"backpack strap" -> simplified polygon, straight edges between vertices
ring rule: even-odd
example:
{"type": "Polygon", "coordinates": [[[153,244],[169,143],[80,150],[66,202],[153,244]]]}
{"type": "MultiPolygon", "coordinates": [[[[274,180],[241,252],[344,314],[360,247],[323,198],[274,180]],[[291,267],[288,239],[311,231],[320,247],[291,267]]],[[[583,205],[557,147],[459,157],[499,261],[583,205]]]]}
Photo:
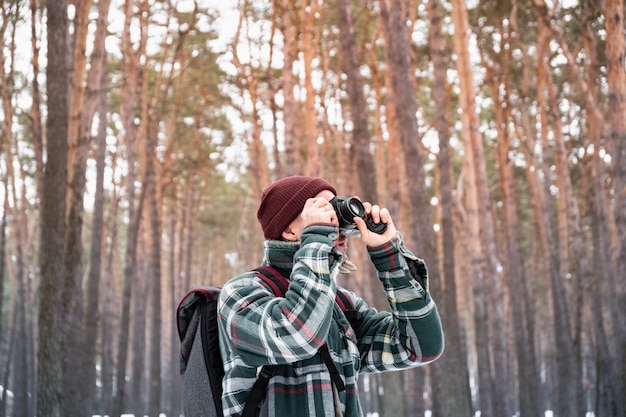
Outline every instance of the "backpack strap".
{"type": "Polygon", "coordinates": [[[359,328],[363,321],[363,314],[355,309],[356,307],[353,302],[346,290],[339,288],[336,295],[336,302],[339,306],[355,332],[358,332],[359,328]]]}
{"type": "MultiPolygon", "coordinates": [[[[284,296],[289,286],[289,281],[281,273],[271,266],[264,265],[254,269],[257,274],[263,281],[273,291],[276,296],[284,296]]],[[[336,304],[337,303],[355,331],[357,331],[363,321],[363,317],[362,313],[358,312],[347,291],[338,287],[335,299],[336,304]]]]}
{"type": "MultiPolygon", "coordinates": [[[[275,269],[269,266],[262,266],[254,270],[257,274],[273,291],[278,296],[284,296],[287,290],[289,283],[287,279],[275,269]]],[[[262,399],[270,379],[276,373],[276,367],[265,365],[261,371],[259,378],[254,385],[251,393],[246,402],[246,408],[254,397],[259,403],[262,399]]],[[[322,359],[328,370],[332,380],[336,387],[340,391],[345,391],[345,385],[332,359],[328,346],[325,342],[319,350],[322,359]]],[[[362,315],[356,311],[354,304],[348,294],[343,290],[338,290],[335,300],[353,326],[352,320],[348,316],[362,317],[362,315]]],[[[242,417],[247,417],[245,408],[242,417]]]]}
{"type": "Polygon", "coordinates": [[[257,379],[253,385],[251,390],[248,395],[242,412],[241,417],[256,417],[257,413],[257,408],[265,396],[269,381],[275,374],[277,369],[277,365],[264,365],[262,368],[257,379]]]}
{"type": "MultiPolygon", "coordinates": [[[[264,365],[261,370],[247,397],[241,417],[256,417],[257,413],[257,408],[265,396],[270,379],[275,375],[277,369],[277,365],[264,365]]],[[[289,284],[287,279],[273,267],[264,265],[253,270],[256,274],[272,291],[277,296],[283,297],[286,292],[289,284]]]]}
{"type": "Polygon", "coordinates": [[[257,273],[256,275],[269,287],[276,296],[280,297],[284,297],[289,285],[289,281],[278,271],[274,268],[270,266],[265,265],[254,269],[253,271],[257,273]]]}

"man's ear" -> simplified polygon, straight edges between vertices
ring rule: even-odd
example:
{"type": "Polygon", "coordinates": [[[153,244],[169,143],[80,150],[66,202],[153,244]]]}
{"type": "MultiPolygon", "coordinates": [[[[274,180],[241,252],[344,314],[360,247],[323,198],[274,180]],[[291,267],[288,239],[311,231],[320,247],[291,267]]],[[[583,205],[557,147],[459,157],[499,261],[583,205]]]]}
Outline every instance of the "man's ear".
{"type": "Polygon", "coordinates": [[[285,241],[289,241],[294,242],[298,241],[298,237],[295,232],[290,228],[292,227],[289,227],[282,232],[282,236],[285,241]]]}

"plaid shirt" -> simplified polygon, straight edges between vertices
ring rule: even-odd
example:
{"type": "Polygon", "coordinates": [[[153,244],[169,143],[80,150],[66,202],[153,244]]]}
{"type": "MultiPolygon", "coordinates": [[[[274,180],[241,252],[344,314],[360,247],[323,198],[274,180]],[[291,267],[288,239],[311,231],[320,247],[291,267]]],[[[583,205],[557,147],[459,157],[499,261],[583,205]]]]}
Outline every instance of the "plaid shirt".
{"type": "Polygon", "coordinates": [[[259,416],[335,417],[339,415],[347,417],[363,416],[357,390],[358,372],[380,372],[420,366],[431,362],[441,355],[443,348],[443,334],[438,311],[428,291],[428,276],[424,263],[405,248],[400,235],[382,246],[368,250],[388,299],[391,312],[379,312],[351,293],[351,297],[358,311],[363,314],[363,322],[356,334],[335,301],[337,287],[334,280],[343,256],[332,245],[337,228],[313,224],[302,233],[301,245],[293,242],[265,241],[264,264],[273,266],[289,279],[289,287],[284,297],[276,297],[252,271],[231,279],[222,290],[218,304],[220,347],[225,369],[222,398],[225,417],[240,416],[248,394],[262,366],[268,364],[280,365],[268,388],[259,416]],[[346,387],[345,391],[338,391],[331,381],[330,373],[317,351],[326,342],[346,387]]]}

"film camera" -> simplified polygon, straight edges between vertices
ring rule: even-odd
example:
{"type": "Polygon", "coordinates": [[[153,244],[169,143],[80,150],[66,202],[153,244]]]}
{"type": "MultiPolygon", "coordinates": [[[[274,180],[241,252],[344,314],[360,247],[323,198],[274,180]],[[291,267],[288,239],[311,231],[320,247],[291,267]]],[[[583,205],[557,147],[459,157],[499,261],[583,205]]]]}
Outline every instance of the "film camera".
{"type": "Polygon", "coordinates": [[[373,232],[381,234],[386,230],[387,226],[385,223],[375,223],[372,218],[368,216],[366,217],[365,207],[361,201],[354,197],[341,197],[335,196],[330,202],[336,212],[339,224],[340,233],[346,236],[359,236],[360,234],[355,222],[353,220],[354,217],[359,217],[365,220],[368,229],[373,232]]]}

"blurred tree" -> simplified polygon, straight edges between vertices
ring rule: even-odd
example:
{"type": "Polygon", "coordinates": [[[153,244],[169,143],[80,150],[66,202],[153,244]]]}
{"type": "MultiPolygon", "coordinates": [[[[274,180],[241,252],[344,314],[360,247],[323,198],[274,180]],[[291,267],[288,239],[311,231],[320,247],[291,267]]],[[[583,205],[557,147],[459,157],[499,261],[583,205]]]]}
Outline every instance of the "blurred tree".
{"type": "MultiPolygon", "coordinates": [[[[374,157],[371,152],[371,140],[369,132],[368,113],[366,106],[361,79],[359,62],[357,52],[356,32],[352,20],[352,8],[349,0],[337,0],[338,21],[340,36],[342,64],[343,71],[346,75],[347,81],[346,85],[349,98],[350,108],[349,115],[351,119],[353,151],[355,156],[355,164],[357,168],[358,186],[358,195],[365,201],[379,202],[374,157]]],[[[382,155],[376,156],[382,159],[382,155]]]]}
{"type": "MultiPolygon", "coordinates": [[[[621,375],[619,383],[615,382],[618,387],[617,398],[626,398],[626,315],[622,309],[620,314],[615,310],[615,305],[622,305],[626,298],[626,285],[623,278],[626,274],[626,164],[617,162],[626,160],[626,72],[624,65],[624,57],[626,53],[624,14],[623,2],[612,0],[606,0],[604,14],[606,25],[606,43],[608,96],[610,136],[609,148],[612,155],[614,191],[616,189],[615,200],[615,219],[617,234],[617,260],[616,277],[623,277],[615,281],[609,281],[610,289],[609,294],[617,294],[617,304],[611,296],[611,318],[614,330],[618,336],[615,349],[618,353],[616,370],[618,375],[621,375]],[[621,392],[618,391],[621,384],[621,392]]],[[[611,406],[611,411],[617,415],[626,413],[626,406],[623,401],[618,401],[611,406]]],[[[596,2],[601,6],[603,2],[596,2]]]]}
{"type": "Polygon", "coordinates": [[[98,360],[97,353],[98,316],[101,301],[100,285],[104,219],[104,175],[106,152],[106,140],[108,120],[106,111],[107,101],[106,91],[107,77],[105,41],[107,31],[110,0],[99,0],[98,5],[98,14],[94,44],[94,48],[91,54],[90,67],[87,83],[86,104],[81,120],[80,133],[81,137],[80,141],[89,144],[93,117],[97,112],[97,139],[95,144],[96,148],[96,180],[93,209],[92,230],[89,255],[89,268],[85,286],[85,304],[82,308],[84,312],[83,316],[82,351],[84,358],[84,367],[78,376],[84,392],[84,410],[90,416],[97,412],[96,404],[98,379],[96,372],[98,360]]]}
{"type": "Polygon", "coordinates": [[[68,416],[62,406],[63,375],[62,370],[63,355],[62,326],[59,307],[62,301],[60,297],[64,279],[65,217],[67,177],[68,133],[69,108],[68,97],[69,86],[67,62],[68,50],[67,33],[68,25],[66,1],[62,0],[47,4],[47,22],[48,60],[46,84],[48,96],[48,115],[46,125],[46,158],[41,211],[41,242],[40,265],[41,282],[39,290],[37,371],[37,415],[55,417],[68,416]]]}
{"type": "Polygon", "coordinates": [[[136,193],[136,165],[137,161],[135,117],[141,92],[138,79],[139,71],[140,57],[145,54],[146,42],[146,33],[142,30],[137,51],[133,48],[130,30],[133,18],[134,0],[127,0],[124,4],[124,24],[121,39],[122,65],[120,70],[123,83],[119,110],[122,128],[121,139],[125,147],[125,152],[127,167],[125,191],[124,198],[127,204],[126,236],[123,277],[122,276],[123,287],[121,295],[121,314],[118,341],[115,380],[115,392],[113,397],[112,416],[121,415],[125,407],[127,372],[127,364],[130,324],[130,307],[133,290],[133,281],[137,279],[137,249],[139,230],[146,190],[142,188],[138,197],[136,193]]]}
{"type": "Polygon", "coordinates": [[[465,342],[460,329],[460,319],[456,301],[457,296],[456,283],[454,241],[452,180],[453,176],[451,157],[448,110],[449,102],[449,94],[447,90],[445,48],[443,37],[439,2],[435,0],[428,0],[430,59],[433,64],[433,75],[432,98],[434,102],[434,126],[438,137],[439,153],[437,158],[439,181],[438,195],[440,200],[440,214],[441,233],[439,239],[441,243],[441,275],[432,279],[430,284],[433,294],[438,294],[437,301],[446,335],[446,354],[431,367],[433,399],[433,412],[434,416],[471,415],[472,411],[468,367],[465,342]],[[455,372],[465,377],[451,379],[447,377],[455,372]]]}

